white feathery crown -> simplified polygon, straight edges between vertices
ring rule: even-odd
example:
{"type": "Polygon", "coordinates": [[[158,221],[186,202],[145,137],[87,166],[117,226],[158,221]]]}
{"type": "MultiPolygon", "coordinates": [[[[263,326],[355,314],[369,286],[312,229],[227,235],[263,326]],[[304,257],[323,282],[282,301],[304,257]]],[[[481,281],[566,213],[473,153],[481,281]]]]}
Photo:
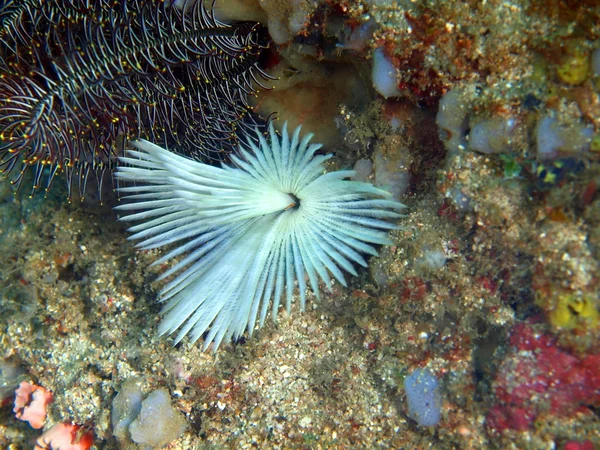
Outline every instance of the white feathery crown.
{"type": "Polygon", "coordinates": [[[299,289],[300,305],[304,310],[306,298],[306,274],[311,290],[319,297],[319,277],[331,291],[330,274],[345,287],[346,283],[342,269],[357,276],[354,265],[368,266],[362,254],[377,255],[374,245],[391,244],[386,232],[397,227],[385,220],[402,217],[397,211],[405,206],[393,200],[389,193],[368,183],[347,180],[356,172],[347,170],[326,173],[323,164],[332,155],[315,155],[321,144],[310,144],[311,133],[300,139],[300,126],[289,136],[285,124],[280,138],[271,123],[268,142],[258,131],[258,145],[248,139],[249,151],[240,148],[239,156],[232,156],[233,166],[216,167],[191,160],[143,140],[134,142],[135,150],[127,150],[116,173],[120,182],[130,182],[118,190],[127,202],[116,208],[129,213],[120,220],[142,222],[130,228],[141,249],[151,249],[172,245],[172,249],[153,264],[162,264],[182,255],[159,279],[175,276],[160,292],[161,301],[166,302],[160,334],[170,334],[179,329],[175,342],[187,335],[195,342],[210,328],[204,340],[204,349],[213,343],[215,351],[223,340],[237,339],[247,330],[251,335],[257,323],[262,326],[269,310],[275,320],[285,290],[286,306],[289,314],[296,281],[299,289]]]}

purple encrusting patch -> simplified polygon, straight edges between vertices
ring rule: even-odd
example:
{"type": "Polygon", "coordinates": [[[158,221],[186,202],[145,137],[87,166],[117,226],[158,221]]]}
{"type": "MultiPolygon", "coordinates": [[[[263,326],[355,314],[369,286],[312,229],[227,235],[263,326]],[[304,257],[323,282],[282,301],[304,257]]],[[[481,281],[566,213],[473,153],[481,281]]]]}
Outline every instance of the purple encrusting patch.
{"type": "Polygon", "coordinates": [[[439,386],[437,378],[427,370],[417,369],[404,379],[404,385],[408,406],[408,416],[422,426],[434,426],[439,422],[441,413],[441,398],[439,390],[439,386]]]}

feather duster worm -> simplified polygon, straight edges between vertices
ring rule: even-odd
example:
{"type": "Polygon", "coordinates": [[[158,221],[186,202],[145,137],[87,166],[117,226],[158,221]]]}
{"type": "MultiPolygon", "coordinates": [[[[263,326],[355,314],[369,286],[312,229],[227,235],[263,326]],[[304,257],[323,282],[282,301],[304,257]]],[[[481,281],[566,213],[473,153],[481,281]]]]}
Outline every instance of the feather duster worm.
{"type": "Polygon", "coordinates": [[[319,297],[319,277],[330,291],[332,284],[329,274],[346,287],[343,270],[356,276],[354,265],[368,266],[362,254],[377,255],[374,245],[391,244],[386,232],[397,227],[385,220],[402,217],[397,211],[405,206],[392,200],[390,194],[369,184],[347,180],[355,171],[339,171],[324,173],[324,163],[332,155],[315,155],[321,145],[310,143],[311,133],[300,139],[300,127],[289,137],[285,125],[280,138],[271,124],[269,142],[258,132],[258,145],[249,140],[250,151],[240,148],[240,156],[231,156],[235,166],[215,167],[190,160],[146,141],[135,141],[136,150],[128,150],[115,174],[119,180],[136,184],[118,188],[127,203],[119,206],[118,210],[129,212],[121,220],[143,222],[131,228],[131,239],[142,240],[138,246],[145,250],[176,244],[172,250],[153,264],[162,264],[182,255],[159,279],[175,276],[160,293],[161,301],[166,302],[164,319],[160,327],[161,335],[179,330],[176,343],[189,334],[192,341],[196,341],[210,328],[204,340],[204,349],[214,342],[215,351],[222,341],[240,337],[247,330],[250,335],[257,324],[262,326],[269,310],[275,320],[284,292],[289,313],[296,280],[298,284],[301,308],[304,309],[306,298],[305,273],[312,291],[319,297]]]}

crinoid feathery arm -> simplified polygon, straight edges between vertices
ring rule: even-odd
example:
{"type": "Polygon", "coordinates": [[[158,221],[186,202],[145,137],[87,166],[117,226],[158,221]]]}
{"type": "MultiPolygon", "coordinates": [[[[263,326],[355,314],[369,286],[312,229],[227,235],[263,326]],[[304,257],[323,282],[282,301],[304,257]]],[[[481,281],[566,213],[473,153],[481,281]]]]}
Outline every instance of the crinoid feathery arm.
{"type": "Polygon", "coordinates": [[[184,11],[171,7],[171,1],[142,0],[117,2],[104,0],[30,0],[9,2],[0,8],[0,172],[19,188],[29,167],[35,171],[32,194],[41,188],[48,190],[56,174],[64,171],[70,199],[73,185],[78,186],[82,197],[89,174],[96,174],[100,194],[103,175],[113,170],[124,141],[144,138],[159,142],[176,143],[195,159],[227,159],[227,154],[238,147],[238,130],[262,124],[256,121],[246,100],[270,77],[260,68],[260,56],[268,44],[266,30],[260,24],[242,23],[225,24],[216,19],[202,1],[186,0],[180,2],[184,11]]]}

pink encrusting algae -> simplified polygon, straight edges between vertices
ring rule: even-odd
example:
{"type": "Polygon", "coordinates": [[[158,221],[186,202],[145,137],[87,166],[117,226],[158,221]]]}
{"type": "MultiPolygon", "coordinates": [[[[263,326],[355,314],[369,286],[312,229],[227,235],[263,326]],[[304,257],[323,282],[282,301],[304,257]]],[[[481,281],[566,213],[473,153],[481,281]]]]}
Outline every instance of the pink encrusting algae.
{"type": "Polygon", "coordinates": [[[13,412],[18,419],[29,423],[33,428],[38,429],[44,425],[47,413],[47,406],[53,401],[53,394],[44,388],[36,385],[31,382],[22,381],[15,392],[15,396],[13,412]]]}
{"type": "Polygon", "coordinates": [[[43,433],[37,440],[34,450],[88,450],[93,443],[93,436],[91,432],[83,431],[79,425],[68,423],[60,423],[55,425],[43,433]]]}

